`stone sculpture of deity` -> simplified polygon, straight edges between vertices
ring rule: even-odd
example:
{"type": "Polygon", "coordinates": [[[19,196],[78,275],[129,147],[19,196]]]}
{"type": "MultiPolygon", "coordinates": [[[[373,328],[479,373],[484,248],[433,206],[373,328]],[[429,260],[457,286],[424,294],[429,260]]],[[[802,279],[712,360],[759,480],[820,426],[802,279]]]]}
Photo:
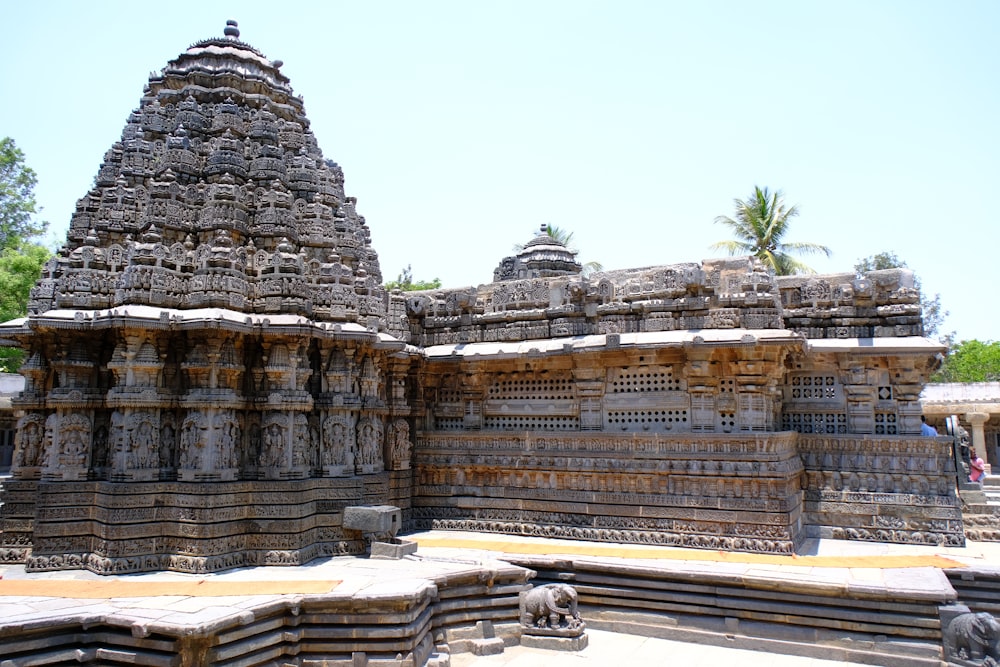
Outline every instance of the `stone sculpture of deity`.
{"type": "Polygon", "coordinates": [[[179,468],[183,469],[196,470],[202,468],[205,444],[204,431],[204,419],[200,413],[194,412],[185,419],[182,426],[180,438],[179,468]]]}
{"type": "Polygon", "coordinates": [[[382,464],[382,453],[381,449],[382,433],[382,424],[378,418],[366,417],[359,423],[357,444],[358,448],[358,459],[355,464],[362,466],[363,472],[372,472],[378,469],[382,464]]]}
{"type": "Polygon", "coordinates": [[[391,465],[393,470],[404,470],[409,469],[410,465],[411,451],[412,445],[409,438],[409,425],[405,419],[398,419],[393,422],[391,430],[391,465]]]}

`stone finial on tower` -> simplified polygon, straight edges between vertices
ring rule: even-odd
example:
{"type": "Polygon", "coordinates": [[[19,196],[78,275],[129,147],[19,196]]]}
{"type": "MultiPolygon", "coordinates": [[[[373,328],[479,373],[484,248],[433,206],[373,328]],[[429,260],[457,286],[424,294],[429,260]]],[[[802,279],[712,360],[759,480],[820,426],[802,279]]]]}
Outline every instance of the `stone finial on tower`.
{"type": "Polygon", "coordinates": [[[230,19],[226,21],[226,26],[224,30],[224,35],[233,39],[238,39],[240,35],[240,32],[238,28],[238,21],[230,19]]]}

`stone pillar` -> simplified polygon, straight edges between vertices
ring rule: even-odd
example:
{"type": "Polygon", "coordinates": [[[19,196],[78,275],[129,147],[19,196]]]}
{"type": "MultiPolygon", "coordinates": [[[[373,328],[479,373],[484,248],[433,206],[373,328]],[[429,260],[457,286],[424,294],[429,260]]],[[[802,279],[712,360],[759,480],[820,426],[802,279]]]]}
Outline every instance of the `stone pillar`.
{"type": "Polygon", "coordinates": [[[972,436],[972,442],[971,446],[976,452],[987,463],[992,465],[994,463],[991,459],[992,452],[988,451],[985,440],[984,426],[990,417],[989,413],[981,412],[969,412],[964,416],[971,426],[972,436]]]}

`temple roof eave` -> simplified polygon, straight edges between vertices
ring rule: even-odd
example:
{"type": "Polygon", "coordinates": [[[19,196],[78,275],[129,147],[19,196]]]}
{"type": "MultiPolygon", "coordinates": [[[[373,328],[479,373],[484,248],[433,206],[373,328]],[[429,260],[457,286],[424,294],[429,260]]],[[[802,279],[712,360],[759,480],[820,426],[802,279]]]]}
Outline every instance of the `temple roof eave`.
{"type": "Polygon", "coordinates": [[[16,337],[21,336],[30,335],[31,330],[28,324],[29,317],[22,317],[10,320],[6,322],[0,323],[0,346],[13,347],[21,347],[21,341],[16,337]]]}
{"type": "Polygon", "coordinates": [[[801,346],[807,341],[799,334],[788,330],[770,329],[752,330],[748,329],[674,330],[673,331],[614,334],[602,334],[508,342],[496,342],[437,345],[424,348],[424,356],[430,360],[473,358],[477,359],[506,358],[532,354],[557,354],[571,352],[596,352],[602,349],[672,347],[740,347],[761,344],[780,344],[801,346]]]}
{"type": "Polygon", "coordinates": [[[913,353],[944,354],[949,349],[946,345],[924,337],[911,336],[907,337],[844,338],[840,339],[808,339],[809,352],[825,353],[873,354],[877,355],[897,353],[913,353]]]}
{"type": "Polygon", "coordinates": [[[977,412],[993,415],[1000,414],[1000,382],[958,383],[932,383],[925,385],[920,397],[923,413],[929,415],[943,415],[973,413],[977,412]]]}
{"type": "Polygon", "coordinates": [[[405,343],[386,333],[380,333],[353,322],[334,322],[316,321],[300,315],[284,314],[249,314],[222,308],[209,308],[184,310],[141,305],[132,305],[98,310],[81,310],[57,309],[0,324],[0,337],[7,338],[30,335],[43,329],[70,330],[90,330],[108,328],[174,329],[179,330],[191,329],[202,330],[216,328],[242,333],[285,335],[298,333],[325,338],[363,340],[383,349],[404,349],[405,343]]]}

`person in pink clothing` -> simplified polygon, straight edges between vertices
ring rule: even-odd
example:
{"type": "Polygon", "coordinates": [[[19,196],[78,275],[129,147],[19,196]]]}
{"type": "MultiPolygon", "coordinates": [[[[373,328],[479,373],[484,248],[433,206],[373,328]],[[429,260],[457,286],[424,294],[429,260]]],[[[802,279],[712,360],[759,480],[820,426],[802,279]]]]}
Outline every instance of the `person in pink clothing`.
{"type": "Polygon", "coordinates": [[[985,475],[985,466],[984,462],[977,454],[975,450],[971,450],[970,455],[970,481],[975,482],[980,482],[985,475]]]}

